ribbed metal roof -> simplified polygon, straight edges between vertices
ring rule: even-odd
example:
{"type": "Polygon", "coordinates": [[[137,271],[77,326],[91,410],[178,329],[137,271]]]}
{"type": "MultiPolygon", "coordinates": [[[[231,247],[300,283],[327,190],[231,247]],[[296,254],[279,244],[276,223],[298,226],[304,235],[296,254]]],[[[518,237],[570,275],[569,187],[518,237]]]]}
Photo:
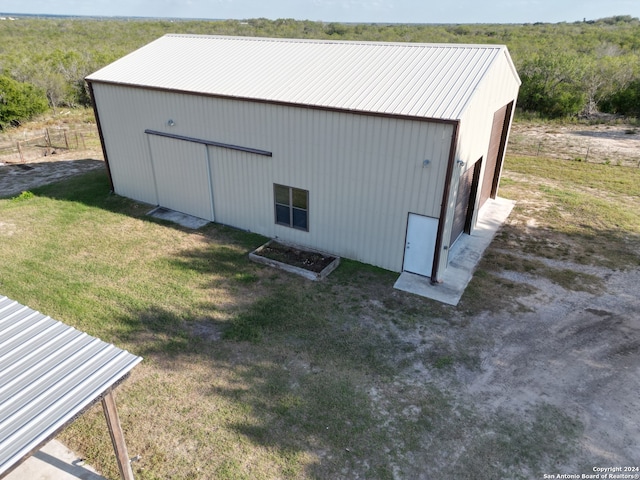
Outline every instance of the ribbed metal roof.
{"type": "Polygon", "coordinates": [[[143,359],[88,335],[5,297],[0,295],[0,476],[21,460],[73,419],[116,383],[124,377],[143,359]]]}
{"type": "Polygon", "coordinates": [[[391,43],[208,36],[171,34],[162,37],[88,76],[87,80],[224,96],[384,114],[446,119],[459,119],[472,94],[498,56],[505,55],[511,63],[507,48],[501,45],[480,45],[391,43]]]}

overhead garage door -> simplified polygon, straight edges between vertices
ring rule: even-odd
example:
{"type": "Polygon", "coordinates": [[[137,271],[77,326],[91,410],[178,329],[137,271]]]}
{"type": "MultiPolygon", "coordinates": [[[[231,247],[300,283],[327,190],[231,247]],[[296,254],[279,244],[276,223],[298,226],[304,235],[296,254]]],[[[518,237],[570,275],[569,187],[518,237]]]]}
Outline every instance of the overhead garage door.
{"type": "Polygon", "coordinates": [[[489,197],[495,198],[498,184],[502,161],[503,160],[507,134],[511,116],[512,102],[495,112],[493,120],[490,143],[486,162],[486,166],[482,184],[479,208],[483,205],[489,197]]]}
{"type": "Polygon", "coordinates": [[[212,188],[206,146],[202,144],[154,135],[149,135],[153,168],[159,205],[180,212],[213,221],[214,219],[212,188]]]}
{"type": "Polygon", "coordinates": [[[454,218],[449,246],[452,246],[464,230],[468,233],[470,230],[470,218],[473,214],[473,210],[477,188],[478,176],[482,160],[480,159],[461,176],[458,188],[454,218]]]}

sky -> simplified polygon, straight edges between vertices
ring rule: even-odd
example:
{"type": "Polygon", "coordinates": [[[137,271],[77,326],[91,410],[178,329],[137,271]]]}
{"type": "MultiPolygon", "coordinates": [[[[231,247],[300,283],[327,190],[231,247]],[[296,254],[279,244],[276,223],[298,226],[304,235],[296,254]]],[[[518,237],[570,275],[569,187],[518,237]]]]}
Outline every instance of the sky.
{"type": "Polygon", "coordinates": [[[545,22],[552,23],[591,20],[618,15],[629,15],[640,18],[640,0],[456,0],[452,1],[442,0],[0,0],[0,13],[15,13],[96,16],[123,16],[214,19],[285,18],[332,22],[388,23],[526,23],[545,22]]]}

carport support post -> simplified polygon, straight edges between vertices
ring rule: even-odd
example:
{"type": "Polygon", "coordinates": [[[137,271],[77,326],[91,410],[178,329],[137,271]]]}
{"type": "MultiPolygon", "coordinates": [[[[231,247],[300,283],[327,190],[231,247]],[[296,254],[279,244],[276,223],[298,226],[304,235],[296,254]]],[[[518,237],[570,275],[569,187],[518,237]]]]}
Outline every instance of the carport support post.
{"type": "Polygon", "coordinates": [[[124,480],[134,480],[133,472],[131,466],[122,429],[117,412],[115,400],[112,387],[110,388],[102,399],[102,405],[115,453],[121,477],[124,480]]]}

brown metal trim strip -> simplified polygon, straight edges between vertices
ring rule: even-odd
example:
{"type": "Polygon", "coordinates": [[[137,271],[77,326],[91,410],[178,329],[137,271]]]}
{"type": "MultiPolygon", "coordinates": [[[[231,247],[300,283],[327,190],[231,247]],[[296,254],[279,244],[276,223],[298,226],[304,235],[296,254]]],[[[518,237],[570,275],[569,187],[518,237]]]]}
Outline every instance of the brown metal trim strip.
{"type": "Polygon", "coordinates": [[[106,149],[102,128],[95,99],[92,82],[87,81],[88,88],[91,100],[97,127],[102,149],[108,177],[110,185],[111,192],[115,191],[106,149]]]}
{"type": "Polygon", "coordinates": [[[456,147],[459,129],[459,122],[455,122],[451,142],[449,157],[446,174],[439,221],[434,256],[431,278],[431,283],[438,283],[439,266],[443,244],[444,232],[448,207],[448,201],[450,193],[453,173],[455,164],[456,147]]]}
{"type": "Polygon", "coordinates": [[[272,152],[263,150],[229,144],[203,139],[174,134],[147,129],[143,132],[150,135],[153,135],[202,144],[246,152],[264,156],[272,157],[272,152]]]}
{"type": "Polygon", "coordinates": [[[342,113],[390,118],[403,120],[422,121],[426,121],[434,123],[457,124],[458,120],[395,114],[347,109],[300,103],[288,102],[264,99],[206,93],[175,89],[171,89],[149,86],[130,84],[123,82],[107,82],[94,80],[94,83],[98,83],[140,89],[206,97],[250,102],[282,106],[342,113]]]}

